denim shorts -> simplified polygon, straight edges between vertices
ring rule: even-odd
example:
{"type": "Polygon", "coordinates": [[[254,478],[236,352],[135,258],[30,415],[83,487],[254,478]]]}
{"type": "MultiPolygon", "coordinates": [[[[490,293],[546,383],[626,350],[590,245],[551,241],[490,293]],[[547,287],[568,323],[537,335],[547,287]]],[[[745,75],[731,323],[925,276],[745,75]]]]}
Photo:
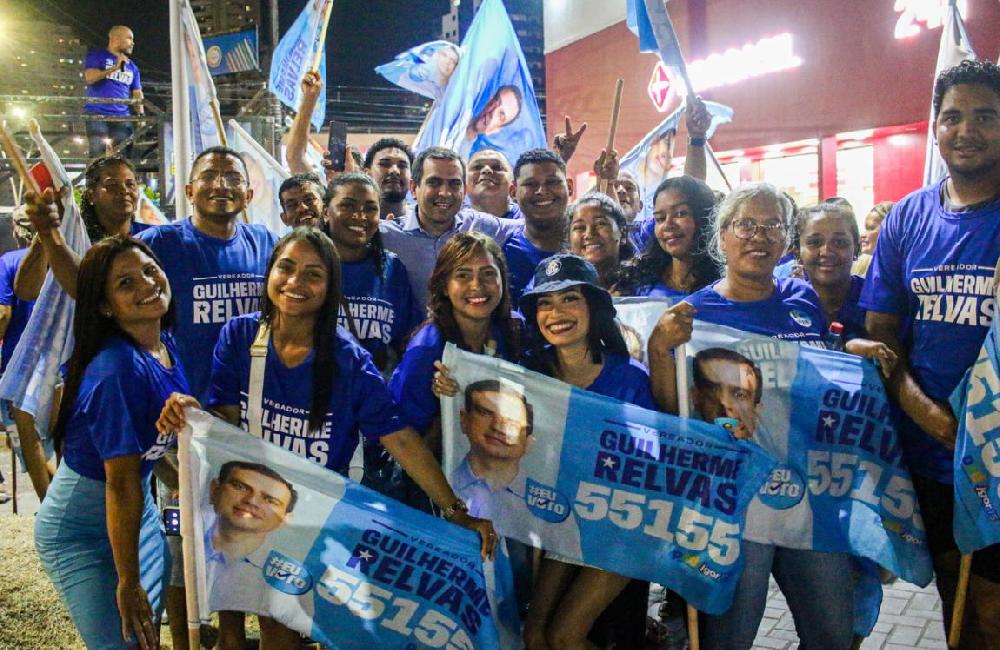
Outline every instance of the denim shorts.
{"type": "MultiPolygon", "coordinates": [[[[88,650],[126,648],[135,644],[122,640],[121,621],[116,602],[117,577],[106,522],[105,482],[81,476],[64,462],[59,467],[37,514],[35,525],[35,545],[43,567],[55,586],[88,650]]],[[[157,622],[162,611],[162,598],[169,562],[158,511],[154,506],[148,479],[143,481],[145,501],[140,530],[139,549],[140,581],[147,594],[157,622]]]]}

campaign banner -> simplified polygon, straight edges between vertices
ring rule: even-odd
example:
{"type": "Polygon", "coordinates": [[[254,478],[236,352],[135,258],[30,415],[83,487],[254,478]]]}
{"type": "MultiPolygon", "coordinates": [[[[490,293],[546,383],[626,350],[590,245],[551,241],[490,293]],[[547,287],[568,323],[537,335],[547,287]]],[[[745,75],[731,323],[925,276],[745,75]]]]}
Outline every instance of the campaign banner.
{"type": "Polygon", "coordinates": [[[905,580],[924,586],[932,579],[932,568],[926,537],[909,471],[905,467],[887,396],[877,368],[870,362],[852,355],[774,339],[696,320],[692,339],[685,346],[685,364],[677,366],[688,387],[690,413],[707,420],[727,422],[735,435],[748,436],[779,462],[750,505],[744,535],[747,540],[790,548],[849,553],[871,560],[905,580]]]}
{"type": "Polygon", "coordinates": [[[491,519],[499,533],[564,557],[634,578],[659,582],[678,592],[699,610],[718,614],[729,608],[742,568],[740,541],[747,504],[766,478],[773,462],[754,444],[736,440],[719,426],[651,411],[586,391],[498,359],[462,351],[449,343],[442,358],[461,388],[458,396],[442,399],[442,427],[445,468],[453,489],[468,503],[471,512],[491,519]]]}
{"type": "Polygon", "coordinates": [[[209,70],[198,24],[188,0],[184,0],[181,4],[180,16],[182,29],[184,61],[189,89],[190,113],[193,152],[200,152],[209,147],[221,145],[224,137],[220,132],[221,125],[216,120],[215,112],[219,110],[214,81],[209,70]]]}
{"type": "Polygon", "coordinates": [[[649,336],[662,314],[673,304],[669,298],[630,297],[614,297],[613,301],[616,311],[616,321],[626,343],[631,357],[643,363],[648,366],[647,344],[649,336]]]}
{"type": "Polygon", "coordinates": [[[969,371],[952,398],[959,424],[954,457],[955,462],[954,473],[955,506],[953,526],[955,539],[962,554],[969,554],[979,549],[1000,542],[1000,470],[1000,377],[1000,359],[997,346],[1000,321],[994,319],[976,362],[969,371]]]}
{"type": "Polygon", "coordinates": [[[442,97],[450,79],[462,56],[462,49],[449,41],[437,40],[413,47],[396,56],[393,61],[376,67],[375,72],[394,84],[411,91],[422,95],[436,101],[442,97]]]}
{"type": "Polygon", "coordinates": [[[208,68],[213,76],[250,71],[259,69],[258,43],[258,34],[256,28],[237,32],[208,36],[203,39],[208,68]]]}
{"type": "Polygon", "coordinates": [[[413,146],[414,151],[418,152],[430,146],[446,146],[467,158],[482,148],[493,148],[502,152],[513,163],[525,149],[546,147],[545,136],[529,71],[516,34],[501,0],[483,0],[462,43],[462,54],[441,98],[435,102],[413,146]]]}
{"type": "Polygon", "coordinates": [[[206,621],[211,611],[230,610],[266,615],[332,649],[411,648],[498,649],[512,646],[509,639],[505,646],[494,621],[501,611],[516,614],[509,568],[501,559],[484,571],[478,536],[473,532],[412,509],[200,411],[190,409],[190,436],[181,443],[181,461],[187,468],[186,492],[181,495],[192,511],[192,545],[199,618],[206,621]]]}
{"type": "MultiPolygon", "coordinates": [[[[305,74],[311,68],[317,48],[322,48],[318,71],[325,89],[326,87],[326,58],[325,43],[319,42],[323,26],[326,4],[334,0],[308,0],[305,7],[289,29],[280,40],[273,52],[268,83],[269,90],[286,106],[297,112],[302,98],[300,83],[305,74]]],[[[322,129],[326,111],[326,102],[322,98],[315,106],[310,122],[318,130],[322,129]]]]}

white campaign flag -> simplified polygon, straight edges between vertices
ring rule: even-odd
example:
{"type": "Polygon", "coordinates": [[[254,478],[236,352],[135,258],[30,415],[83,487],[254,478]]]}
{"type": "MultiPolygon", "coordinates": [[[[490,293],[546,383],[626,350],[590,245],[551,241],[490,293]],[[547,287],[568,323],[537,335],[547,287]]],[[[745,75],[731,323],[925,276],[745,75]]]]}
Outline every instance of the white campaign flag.
{"type": "Polygon", "coordinates": [[[243,155],[248,168],[250,186],[254,193],[254,199],[247,206],[247,212],[250,223],[262,224],[279,236],[285,232],[286,228],[280,218],[281,209],[279,191],[281,183],[290,176],[289,171],[274,159],[252,136],[234,120],[229,120],[228,124],[231,132],[229,146],[243,155]]]}
{"type": "MultiPolygon", "coordinates": [[[[955,0],[950,0],[943,26],[936,66],[934,74],[934,82],[943,71],[955,66],[965,60],[975,60],[976,57],[963,20],[955,0]]],[[[932,103],[929,121],[925,157],[924,182],[925,186],[939,181],[947,175],[947,169],[938,151],[935,138],[935,125],[933,105],[933,82],[932,84],[932,103]]]]}
{"type": "Polygon", "coordinates": [[[216,123],[214,114],[218,109],[218,101],[213,79],[208,67],[205,51],[198,25],[188,0],[181,0],[180,13],[183,41],[182,51],[186,68],[189,92],[192,136],[192,149],[195,154],[209,147],[223,144],[224,135],[220,133],[220,125],[216,123]]]}
{"type": "MultiPolygon", "coordinates": [[[[56,281],[49,270],[34,307],[33,311],[0,383],[0,399],[10,400],[15,407],[35,416],[37,430],[42,437],[47,437],[55,387],[59,379],[59,366],[68,359],[73,347],[72,325],[76,303],[56,281]]],[[[31,136],[38,147],[40,156],[51,174],[57,191],[66,190],[61,200],[64,212],[60,231],[68,247],[81,257],[88,250],[91,244],[78,207],[73,197],[72,184],[58,156],[42,135],[36,124],[32,124],[31,136]]]]}

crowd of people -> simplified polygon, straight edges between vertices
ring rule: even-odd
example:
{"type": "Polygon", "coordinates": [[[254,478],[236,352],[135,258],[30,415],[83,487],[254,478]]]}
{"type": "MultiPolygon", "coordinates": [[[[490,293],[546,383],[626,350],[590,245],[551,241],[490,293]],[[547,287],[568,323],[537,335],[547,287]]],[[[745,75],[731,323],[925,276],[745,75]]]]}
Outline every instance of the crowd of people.
{"type": "MultiPolygon", "coordinates": [[[[125,158],[99,157],[87,169],[81,212],[94,245],[79,259],[58,234],[62,208],[53,191],[26,195],[26,217],[18,223],[31,246],[0,259],[0,330],[6,330],[0,362],[5,364],[48,270],[76,303],[73,354],[65,369],[54,430],[34,433],[28,416],[13,409],[34,486],[43,499],[34,532],[39,556],[88,648],[158,647],[160,613],[166,607],[175,648],[186,648],[185,588],[178,537],[163,538],[150,478],[155,473],[162,503],[176,497],[174,434],[185,422],[184,406],[200,406],[254,434],[345,476],[359,444],[364,453],[364,483],[398,500],[479,532],[485,558],[498,541],[488,513],[459,499],[441,469],[440,397],[462,391],[441,361],[445,344],[509,360],[574,386],[639,406],[679,414],[674,349],[690,339],[696,318],[783,340],[818,344],[834,322],[841,324],[847,352],[877,360],[898,411],[897,425],[926,526],[947,628],[954,602],[959,556],[952,532],[951,457],[958,423],[946,400],[977,356],[995,311],[991,278],[1000,256],[1000,68],[988,62],[966,62],[939,75],[934,90],[935,135],[950,176],[892,204],[880,203],[864,218],[836,196],[806,208],[769,183],[749,183],[721,197],[705,185],[706,112],[698,102],[687,115],[688,159],[682,176],[662,178],[648,197],[639,197],[637,179],[618,173],[616,152],[603,152],[594,169],[608,190],[575,188],[565,166],[583,132],[568,128],[551,149],[530,149],[511,162],[497,150],[479,149],[469,159],[440,146],[413,153],[401,139],[382,138],[343,172],[314,173],[305,162],[302,119],[292,128],[288,164],[294,174],[279,189],[284,237],[240,219],[253,194],[241,154],[221,146],[198,154],[185,189],[193,214],[166,226],[146,227],[133,219],[139,195],[135,171],[125,158]],[[615,319],[614,295],[672,298],[649,339],[645,366],[631,352],[615,319]],[[939,276],[985,277],[989,292],[965,292],[939,276]],[[269,427],[278,415],[297,426],[269,427]]],[[[803,648],[846,649],[853,646],[854,576],[850,555],[777,547],[764,538],[741,541],[745,567],[729,612],[701,618],[702,642],[708,649],[751,648],[760,623],[772,574],[788,601],[803,648]]],[[[510,543],[527,648],[642,647],[649,585],[553,554],[510,543]]],[[[997,647],[1000,636],[1000,547],[975,553],[962,643],[971,648],[997,647]]],[[[706,421],[723,416],[738,421],[731,434],[749,439],[759,395],[705,360],[696,366],[696,391],[716,391],[715,408],[695,408],[706,421]]],[[[220,612],[218,648],[238,648],[245,642],[243,612],[220,612]]],[[[261,648],[297,647],[299,634],[262,615],[261,648]]],[[[246,497],[246,509],[280,517],[295,504],[275,497],[266,503],[246,497]]],[[[459,477],[489,488],[484,461],[471,454],[459,477]]],[[[473,414],[503,435],[512,424],[479,401],[473,414]]],[[[524,418],[508,445],[530,445],[532,406],[523,404],[524,418]]],[[[303,82],[305,117],[322,90],[312,72],[303,82]]]]}

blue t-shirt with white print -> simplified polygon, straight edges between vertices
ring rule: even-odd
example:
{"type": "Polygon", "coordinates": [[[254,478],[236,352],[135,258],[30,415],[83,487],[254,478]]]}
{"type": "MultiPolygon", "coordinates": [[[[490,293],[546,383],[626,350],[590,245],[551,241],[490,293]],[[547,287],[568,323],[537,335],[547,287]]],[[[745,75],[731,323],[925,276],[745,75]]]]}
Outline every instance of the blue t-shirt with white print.
{"type": "MultiPolygon", "coordinates": [[[[274,350],[273,339],[269,343],[265,364],[261,411],[261,429],[264,439],[335,471],[345,470],[359,442],[359,433],[369,439],[374,440],[403,428],[397,409],[379,372],[368,354],[345,329],[337,328],[332,351],[338,368],[322,428],[310,432],[308,424],[311,409],[315,350],[295,367],[286,367],[274,350]]],[[[207,406],[241,405],[241,426],[247,428],[247,409],[251,363],[250,348],[256,338],[260,322],[260,312],[234,318],[223,327],[213,357],[212,380],[207,406]]]]}
{"type": "Polygon", "coordinates": [[[420,317],[413,299],[406,268],[395,254],[386,252],[381,273],[377,271],[374,261],[369,257],[360,262],[342,264],[342,279],[343,295],[348,307],[355,329],[351,330],[342,308],[338,322],[341,327],[356,334],[361,345],[377,359],[384,359],[387,346],[400,348],[409,332],[419,324],[420,317]]]}
{"type": "Polygon", "coordinates": [[[731,327],[745,331],[775,338],[808,343],[821,342],[826,329],[823,313],[818,296],[809,284],[803,280],[792,278],[774,279],[775,289],[771,296],[762,300],[745,302],[729,300],[718,293],[716,289],[719,281],[691,294],[684,300],[696,308],[695,319],[731,327]]]}
{"type": "Polygon", "coordinates": [[[177,320],[174,332],[193,395],[204,404],[206,399],[212,367],[212,353],[222,327],[231,318],[259,310],[259,298],[263,294],[267,264],[277,240],[276,236],[263,226],[237,223],[234,235],[227,240],[212,237],[196,230],[190,218],[175,223],[146,229],[136,237],[147,243],[159,259],[170,284],[177,311],[177,320]]]}
{"type": "MultiPolygon", "coordinates": [[[[909,365],[913,377],[929,397],[945,402],[976,359],[996,310],[993,294],[993,275],[1000,251],[1000,200],[974,210],[950,211],[943,206],[942,181],[912,193],[899,202],[884,220],[859,304],[870,311],[898,315],[909,331],[900,333],[903,339],[909,338],[909,365]]],[[[902,441],[911,469],[919,475],[948,483],[953,482],[952,452],[906,420],[902,427],[902,441]]]]}

